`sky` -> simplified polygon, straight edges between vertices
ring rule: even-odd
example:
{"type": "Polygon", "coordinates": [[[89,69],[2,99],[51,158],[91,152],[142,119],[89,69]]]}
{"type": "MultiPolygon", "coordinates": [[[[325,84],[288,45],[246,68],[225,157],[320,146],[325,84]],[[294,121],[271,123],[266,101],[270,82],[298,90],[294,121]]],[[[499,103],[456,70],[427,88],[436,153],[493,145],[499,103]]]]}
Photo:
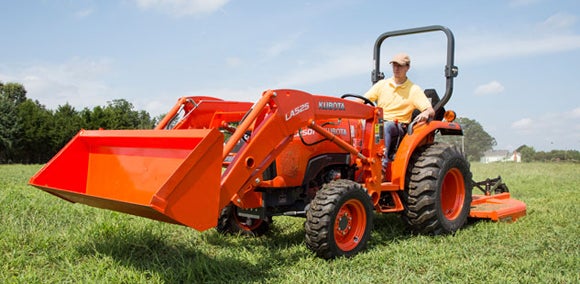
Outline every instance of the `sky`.
{"type": "MultiPolygon", "coordinates": [[[[355,0],[320,1],[210,0],[0,0],[0,25],[3,31],[0,41],[0,81],[22,83],[28,92],[26,96],[53,110],[68,103],[78,110],[105,105],[114,99],[124,99],[132,103],[136,110],[144,110],[155,116],[166,113],[181,96],[210,96],[228,100],[256,102],[266,89],[297,89],[314,94],[337,96],[347,93],[362,95],[370,88],[374,42],[383,32],[433,25],[447,26],[455,36],[455,64],[460,70],[454,81],[453,95],[446,106],[459,116],[475,120],[497,141],[496,150],[514,150],[525,143],[537,151],[564,150],[580,150],[580,0],[371,1],[355,0]]],[[[445,35],[439,31],[425,34],[388,38],[381,47],[382,70],[388,77],[392,75],[388,62],[391,56],[402,51],[409,53],[412,61],[409,78],[424,89],[435,88],[440,95],[445,91],[445,35]]]]}

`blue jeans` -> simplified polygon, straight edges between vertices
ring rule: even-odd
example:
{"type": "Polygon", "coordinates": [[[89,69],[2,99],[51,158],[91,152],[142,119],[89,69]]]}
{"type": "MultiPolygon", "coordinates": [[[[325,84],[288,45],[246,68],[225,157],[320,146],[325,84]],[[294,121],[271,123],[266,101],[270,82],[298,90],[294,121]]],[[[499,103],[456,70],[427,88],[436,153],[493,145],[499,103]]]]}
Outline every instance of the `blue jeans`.
{"type": "Polygon", "coordinates": [[[404,134],[404,131],[401,123],[396,123],[392,121],[384,121],[384,133],[385,151],[385,155],[382,162],[383,167],[386,167],[388,162],[393,160],[393,156],[389,152],[391,145],[391,143],[396,142],[396,138],[397,139],[404,134]]]}

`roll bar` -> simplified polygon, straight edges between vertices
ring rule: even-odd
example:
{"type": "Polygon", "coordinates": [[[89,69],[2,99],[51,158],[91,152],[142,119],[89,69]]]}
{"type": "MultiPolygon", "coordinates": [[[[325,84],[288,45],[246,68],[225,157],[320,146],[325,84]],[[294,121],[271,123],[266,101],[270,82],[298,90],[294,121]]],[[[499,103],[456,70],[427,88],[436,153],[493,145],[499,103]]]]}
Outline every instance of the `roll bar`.
{"type": "Polygon", "coordinates": [[[372,71],[371,78],[373,84],[384,78],[384,74],[380,70],[380,48],[384,40],[390,37],[437,31],[441,31],[444,32],[447,38],[447,53],[445,70],[446,86],[446,90],[442,99],[434,106],[434,110],[436,111],[445,105],[451,97],[453,90],[453,78],[458,75],[458,67],[454,65],[454,36],[450,29],[446,27],[438,25],[429,26],[386,32],[380,35],[377,39],[374,46],[374,53],[373,57],[374,61],[374,70],[372,71]]]}

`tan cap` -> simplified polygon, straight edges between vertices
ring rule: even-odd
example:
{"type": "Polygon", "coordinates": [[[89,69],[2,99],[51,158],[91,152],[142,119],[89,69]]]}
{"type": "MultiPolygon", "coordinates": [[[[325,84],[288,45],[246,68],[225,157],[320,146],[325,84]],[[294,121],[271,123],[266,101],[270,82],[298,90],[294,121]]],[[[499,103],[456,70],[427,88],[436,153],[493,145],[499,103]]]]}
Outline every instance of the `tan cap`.
{"type": "Polygon", "coordinates": [[[389,63],[393,64],[392,63],[394,62],[399,64],[400,65],[409,65],[410,63],[410,58],[408,54],[404,53],[398,53],[400,54],[396,54],[389,63]]]}

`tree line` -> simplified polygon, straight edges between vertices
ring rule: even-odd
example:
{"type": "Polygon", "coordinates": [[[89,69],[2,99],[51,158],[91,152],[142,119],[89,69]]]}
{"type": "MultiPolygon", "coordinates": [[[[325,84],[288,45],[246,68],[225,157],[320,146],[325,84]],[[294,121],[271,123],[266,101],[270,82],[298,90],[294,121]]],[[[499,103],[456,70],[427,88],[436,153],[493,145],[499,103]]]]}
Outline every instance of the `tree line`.
{"type": "Polygon", "coordinates": [[[552,150],[548,152],[544,151],[537,151],[532,147],[525,145],[521,145],[516,151],[522,155],[522,162],[527,162],[580,162],[580,151],[574,150],[552,150]]]}
{"type": "Polygon", "coordinates": [[[148,129],[153,128],[157,121],[145,111],[137,111],[131,103],[123,99],[119,99],[108,102],[106,106],[97,106],[91,109],[87,108],[78,111],[68,103],[60,106],[55,110],[50,110],[36,100],[32,100],[26,97],[27,92],[23,85],[16,83],[0,83],[0,164],[13,163],[33,164],[46,162],[53,156],[81,129],[148,129]]]}

